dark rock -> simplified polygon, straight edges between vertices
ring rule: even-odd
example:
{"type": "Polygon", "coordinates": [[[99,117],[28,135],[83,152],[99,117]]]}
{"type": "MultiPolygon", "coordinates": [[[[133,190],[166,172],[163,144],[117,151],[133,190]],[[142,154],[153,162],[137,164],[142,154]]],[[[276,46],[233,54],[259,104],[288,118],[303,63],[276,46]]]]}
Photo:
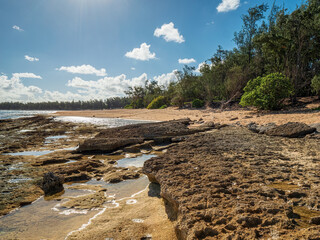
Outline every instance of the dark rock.
{"type": "Polygon", "coordinates": [[[256,227],[263,222],[262,221],[260,218],[256,217],[247,216],[245,217],[240,217],[237,221],[240,225],[241,223],[243,227],[251,228],[256,227]]]}
{"type": "Polygon", "coordinates": [[[288,198],[301,198],[307,196],[305,193],[298,192],[294,191],[295,192],[292,192],[288,194],[288,198]]]}
{"type": "Polygon", "coordinates": [[[316,131],[316,128],[313,128],[303,123],[295,122],[290,122],[285,124],[266,130],[268,131],[264,132],[268,135],[273,136],[278,136],[294,138],[303,137],[307,135],[316,131]]]}
{"type": "Polygon", "coordinates": [[[43,179],[40,186],[43,191],[44,191],[45,195],[52,195],[56,193],[60,192],[64,190],[63,184],[64,180],[61,176],[56,175],[52,172],[49,172],[44,174],[43,179]]]}
{"type": "Polygon", "coordinates": [[[320,216],[315,217],[311,218],[310,223],[311,224],[320,225],[320,216]]]}

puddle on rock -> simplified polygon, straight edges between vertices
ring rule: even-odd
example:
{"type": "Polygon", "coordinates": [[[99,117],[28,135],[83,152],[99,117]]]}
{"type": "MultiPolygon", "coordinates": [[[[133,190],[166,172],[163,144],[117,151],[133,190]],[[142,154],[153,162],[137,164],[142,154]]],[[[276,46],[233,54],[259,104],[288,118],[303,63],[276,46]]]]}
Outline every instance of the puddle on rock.
{"type": "Polygon", "coordinates": [[[117,167],[143,167],[144,162],[152,158],[152,157],[156,157],[158,155],[148,154],[143,154],[143,155],[135,157],[136,158],[124,158],[120,160],[117,161],[117,167]]]}
{"type": "Polygon", "coordinates": [[[22,152],[10,153],[6,153],[3,155],[19,156],[40,156],[48,154],[54,152],[54,151],[49,150],[46,150],[42,151],[26,151],[22,152]]]}
{"type": "Polygon", "coordinates": [[[46,137],[45,140],[45,144],[53,143],[54,142],[60,139],[68,138],[68,136],[66,135],[56,135],[58,136],[54,136],[46,137]]]}
{"type": "Polygon", "coordinates": [[[64,239],[72,231],[79,229],[97,214],[101,212],[103,208],[87,210],[89,209],[77,209],[61,207],[62,203],[66,202],[71,197],[77,197],[91,194],[93,190],[99,185],[107,189],[106,195],[114,200],[105,202],[103,206],[105,209],[117,207],[119,205],[116,201],[125,198],[129,198],[135,194],[145,189],[149,184],[148,176],[144,176],[135,180],[129,180],[114,184],[107,183],[103,181],[91,180],[85,183],[76,183],[69,185],[65,185],[65,190],[62,195],[58,194],[52,197],[46,198],[46,200],[42,197],[30,205],[25,206],[4,216],[0,217],[0,239],[64,239]]]}

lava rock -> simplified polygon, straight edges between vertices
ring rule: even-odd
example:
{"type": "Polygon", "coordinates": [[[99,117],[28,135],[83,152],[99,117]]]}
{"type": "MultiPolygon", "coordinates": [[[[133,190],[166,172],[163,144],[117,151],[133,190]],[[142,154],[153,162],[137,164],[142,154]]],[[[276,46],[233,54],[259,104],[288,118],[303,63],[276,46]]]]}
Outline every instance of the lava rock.
{"type": "Polygon", "coordinates": [[[44,191],[45,195],[52,195],[56,193],[60,192],[64,190],[63,184],[64,180],[63,177],[56,175],[52,172],[49,172],[44,174],[41,184],[40,188],[44,191]]]}

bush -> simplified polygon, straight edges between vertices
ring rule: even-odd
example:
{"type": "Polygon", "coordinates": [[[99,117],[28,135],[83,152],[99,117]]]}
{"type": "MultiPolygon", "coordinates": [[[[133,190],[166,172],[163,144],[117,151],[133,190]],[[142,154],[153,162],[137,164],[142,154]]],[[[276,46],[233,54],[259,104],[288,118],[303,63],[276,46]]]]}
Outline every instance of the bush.
{"type": "Polygon", "coordinates": [[[133,108],[132,104],[128,105],[127,105],[123,108],[128,109],[133,109],[133,108]]]}
{"type": "Polygon", "coordinates": [[[280,73],[273,73],[263,77],[259,77],[255,79],[249,81],[244,89],[244,93],[240,101],[240,105],[245,106],[255,106],[260,109],[271,110],[275,110],[281,108],[283,100],[288,97],[293,93],[293,88],[292,84],[289,79],[280,73]]]}
{"type": "Polygon", "coordinates": [[[314,77],[311,82],[311,86],[314,92],[319,95],[320,98],[320,75],[318,76],[314,76],[314,77]]]}
{"type": "Polygon", "coordinates": [[[167,105],[163,105],[158,109],[163,109],[167,108],[167,105]]]}
{"type": "Polygon", "coordinates": [[[164,96],[160,96],[155,98],[154,98],[151,103],[147,106],[147,109],[157,109],[166,104],[165,98],[164,96]]]}
{"type": "Polygon", "coordinates": [[[199,99],[194,99],[192,102],[192,107],[195,108],[202,108],[204,105],[204,101],[203,101],[199,99]]]}

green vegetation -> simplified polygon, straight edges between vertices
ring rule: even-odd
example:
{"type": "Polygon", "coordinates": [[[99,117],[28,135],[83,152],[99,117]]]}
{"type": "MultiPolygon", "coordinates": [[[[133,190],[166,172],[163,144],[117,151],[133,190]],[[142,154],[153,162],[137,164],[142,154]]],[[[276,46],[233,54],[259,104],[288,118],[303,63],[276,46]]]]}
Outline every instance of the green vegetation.
{"type": "Polygon", "coordinates": [[[167,105],[163,105],[158,109],[163,109],[167,108],[167,105]]]}
{"type": "Polygon", "coordinates": [[[282,105],[282,101],[290,96],[293,92],[293,88],[292,84],[289,79],[282,74],[278,73],[268,74],[266,77],[259,77],[249,81],[244,89],[244,93],[241,98],[240,105],[245,106],[255,106],[260,109],[271,110],[275,110],[280,109],[282,105]]]}
{"type": "Polygon", "coordinates": [[[194,99],[192,102],[192,107],[195,108],[202,108],[204,105],[204,101],[203,101],[199,99],[194,99]]]}
{"type": "Polygon", "coordinates": [[[154,98],[151,103],[147,106],[147,109],[158,109],[165,105],[166,101],[164,96],[159,96],[155,98],[154,98]]]}
{"type": "Polygon", "coordinates": [[[320,99],[320,75],[316,76],[315,75],[311,82],[311,86],[313,91],[317,94],[318,94],[318,95],[320,99]]]}

